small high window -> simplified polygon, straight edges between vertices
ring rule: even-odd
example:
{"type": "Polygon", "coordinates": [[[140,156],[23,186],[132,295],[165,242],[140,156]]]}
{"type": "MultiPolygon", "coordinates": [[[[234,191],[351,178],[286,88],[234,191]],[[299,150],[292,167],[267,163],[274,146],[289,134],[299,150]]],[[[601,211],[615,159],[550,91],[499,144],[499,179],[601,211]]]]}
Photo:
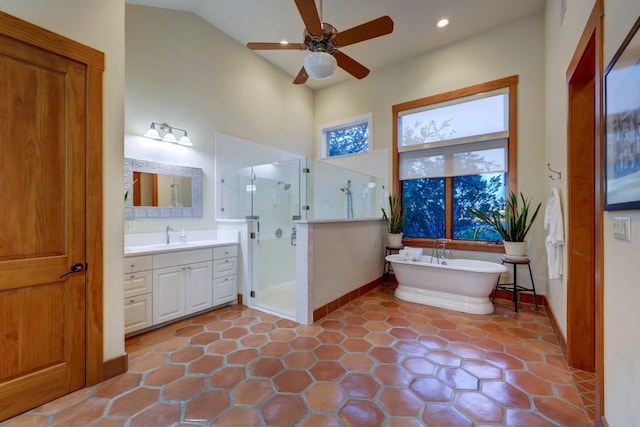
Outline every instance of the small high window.
{"type": "Polygon", "coordinates": [[[370,137],[372,129],[372,114],[362,116],[322,126],[321,130],[322,134],[321,138],[322,142],[322,158],[364,153],[368,152],[371,148],[370,137]]]}

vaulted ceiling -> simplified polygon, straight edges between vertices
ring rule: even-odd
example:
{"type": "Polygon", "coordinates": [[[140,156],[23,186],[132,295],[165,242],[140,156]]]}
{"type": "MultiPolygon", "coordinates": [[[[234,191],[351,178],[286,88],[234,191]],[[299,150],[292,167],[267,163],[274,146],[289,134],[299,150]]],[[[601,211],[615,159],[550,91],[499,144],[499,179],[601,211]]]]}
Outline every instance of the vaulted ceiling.
{"type": "MultiPolygon", "coordinates": [[[[394,30],[391,34],[345,47],[341,50],[373,71],[387,66],[489,30],[544,9],[545,0],[316,0],[317,8],[322,10],[321,19],[342,31],[387,14],[394,20],[394,30]],[[440,18],[449,18],[450,24],[441,30],[435,26],[440,18]]],[[[303,42],[304,25],[293,0],[126,0],[127,3],[193,12],[244,45],[249,41],[266,42],[277,42],[284,40],[291,42],[303,42]]],[[[254,52],[292,76],[292,80],[298,73],[308,51],[266,51],[254,52]]],[[[315,90],[354,77],[339,69],[331,79],[323,81],[309,79],[306,84],[315,90]]]]}

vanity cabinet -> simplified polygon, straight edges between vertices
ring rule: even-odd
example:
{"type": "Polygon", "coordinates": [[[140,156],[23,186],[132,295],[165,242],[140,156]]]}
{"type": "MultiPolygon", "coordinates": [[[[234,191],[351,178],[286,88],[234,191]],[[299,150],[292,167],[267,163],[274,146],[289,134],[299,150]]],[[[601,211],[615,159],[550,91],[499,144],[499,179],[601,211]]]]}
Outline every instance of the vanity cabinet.
{"type": "Polygon", "coordinates": [[[212,280],[213,250],[210,248],[185,251],[168,252],[153,256],[153,323],[158,324],[172,320],[209,308],[213,306],[212,280]]]}
{"type": "Polygon", "coordinates": [[[124,263],[124,290],[125,334],[126,334],[152,326],[152,255],[125,258],[124,263]]]}
{"type": "Polygon", "coordinates": [[[237,259],[238,245],[217,246],[195,249],[159,252],[151,255],[129,256],[124,259],[125,334],[139,331],[234,301],[237,297],[237,259]]]}

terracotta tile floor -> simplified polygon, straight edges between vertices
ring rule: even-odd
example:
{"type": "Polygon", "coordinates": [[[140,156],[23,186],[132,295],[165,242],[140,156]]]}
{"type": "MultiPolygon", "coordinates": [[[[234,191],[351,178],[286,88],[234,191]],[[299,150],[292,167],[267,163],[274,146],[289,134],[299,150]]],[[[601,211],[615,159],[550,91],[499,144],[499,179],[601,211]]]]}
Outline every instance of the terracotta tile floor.
{"type": "Polygon", "coordinates": [[[226,307],[128,340],[129,372],[91,388],[83,389],[5,422],[2,426],[91,426],[95,427],[182,426],[416,426],[590,426],[593,412],[593,374],[568,369],[544,310],[535,311],[525,303],[517,315],[509,301],[498,302],[493,315],[469,315],[395,300],[392,286],[386,285],[365,295],[309,327],[243,306],[226,307]]]}

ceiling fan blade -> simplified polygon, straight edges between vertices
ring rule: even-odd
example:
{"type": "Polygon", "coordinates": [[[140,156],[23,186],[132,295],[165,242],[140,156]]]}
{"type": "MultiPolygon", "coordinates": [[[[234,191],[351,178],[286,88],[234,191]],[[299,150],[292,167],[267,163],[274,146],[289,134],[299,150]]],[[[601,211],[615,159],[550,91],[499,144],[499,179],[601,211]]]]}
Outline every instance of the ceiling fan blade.
{"type": "Polygon", "coordinates": [[[393,30],[394,24],[392,19],[388,16],[384,16],[373,20],[349,29],[338,33],[335,37],[334,41],[337,47],[342,47],[391,33],[393,30]]]}
{"type": "Polygon", "coordinates": [[[355,77],[361,79],[365,77],[369,74],[370,70],[349,56],[339,51],[334,53],[334,56],[337,61],[337,65],[355,77]]]}
{"type": "Polygon", "coordinates": [[[303,84],[307,81],[308,77],[308,75],[304,67],[302,67],[300,71],[296,77],[293,82],[295,84],[303,84]]]}
{"type": "Polygon", "coordinates": [[[294,0],[302,19],[309,34],[319,37],[323,34],[322,24],[315,4],[315,0],[294,0]]]}
{"type": "Polygon", "coordinates": [[[304,44],[300,43],[292,43],[284,44],[276,42],[272,43],[256,42],[248,42],[247,45],[248,48],[254,50],[303,50],[306,48],[304,44]]]}

